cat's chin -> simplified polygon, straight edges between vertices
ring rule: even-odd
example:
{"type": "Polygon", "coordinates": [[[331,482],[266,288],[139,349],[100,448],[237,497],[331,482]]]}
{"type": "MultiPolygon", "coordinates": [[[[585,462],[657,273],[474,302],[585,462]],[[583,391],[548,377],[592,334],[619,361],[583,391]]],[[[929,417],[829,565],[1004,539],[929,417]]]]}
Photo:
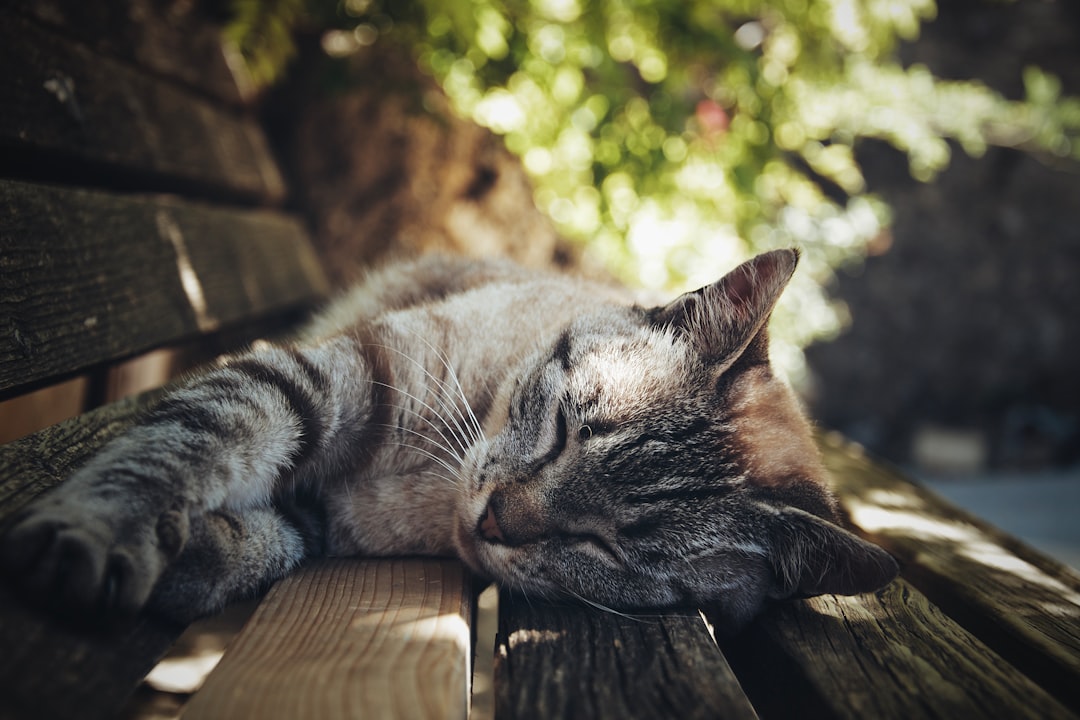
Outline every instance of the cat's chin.
{"type": "Polygon", "coordinates": [[[494,575],[481,563],[478,544],[483,541],[475,532],[476,523],[469,524],[464,519],[459,519],[455,526],[453,542],[458,558],[475,574],[485,579],[490,580],[494,579],[494,575]]]}

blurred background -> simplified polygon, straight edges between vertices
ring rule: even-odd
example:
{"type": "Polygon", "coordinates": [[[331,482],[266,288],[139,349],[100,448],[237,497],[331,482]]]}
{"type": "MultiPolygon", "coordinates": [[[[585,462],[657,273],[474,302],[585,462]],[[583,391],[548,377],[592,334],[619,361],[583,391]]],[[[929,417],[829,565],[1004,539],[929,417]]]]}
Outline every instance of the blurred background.
{"type": "Polygon", "coordinates": [[[803,263],[773,320],[773,354],[822,426],[840,431],[991,520],[1077,566],[1080,562],[1071,510],[1080,506],[1080,379],[1074,369],[1080,348],[1080,37],[1080,6],[1059,0],[828,0],[606,0],[413,0],[282,0],[235,3],[226,30],[262,95],[264,119],[293,182],[292,206],[310,219],[332,278],[344,285],[379,256],[435,247],[476,254],[509,254],[526,263],[562,267],[674,293],[710,282],[749,254],[793,244],[804,249],[803,263]]]}
{"type": "Polygon", "coordinates": [[[805,258],[773,321],[773,356],[823,426],[841,431],[954,499],[1070,563],[1080,565],[1073,511],[1080,506],[1080,328],[1080,5],[1059,0],[835,0],[499,1],[280,0],[270,3],[237,1],[227,29],[262,97],[267,124],[294,181],[293,205],[311,219],[333,278],[345,284],[378,256],[435,247],[480,255],[507,254],[538,266],[552,264],[675,293],[710,282],[746,256],[779,246],[801,246],[805,258]]]}
{"type": "MultiPolygon", "coordinates": [[[[798,389],[819,425],[840,431],[1001,526],[1080,567],[1080,531],[1070,514],[1080,505],[1080,322],[1080,5],[1068,0],[678,0],[173,0],[146,5],[176,27],[209,22],[221,28],[225,58],[248,106],[258,112],[290,187],[287,207],[307,219],[328,275],[340,287],[382,258],[430,249],[512,257],[532,266],[552,266],[674,294],[711,282],[747,256],[770,248],[799,246],[804,258],[772,321],[774,361],[798,389]]],[[[18,437],[94,405],[156,385],[199,359],[166,349],[108,371],[107,379],[84,378],[0,405],[0,440],[18,437]]],[[[50,3],[25,3],[24,11],[50,23],[50,3]]]]}

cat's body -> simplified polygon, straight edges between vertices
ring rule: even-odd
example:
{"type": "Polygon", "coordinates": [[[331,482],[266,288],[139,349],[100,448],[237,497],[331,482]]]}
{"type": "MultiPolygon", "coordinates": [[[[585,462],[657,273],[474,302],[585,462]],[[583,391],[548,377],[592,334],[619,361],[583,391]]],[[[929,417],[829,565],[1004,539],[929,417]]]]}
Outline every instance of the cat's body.
{"type": "Polygon", "coordinates": [[[733,627],[749,618],[767,598],[877,589],[897,572],[890,556],[833,525],[835,510],[806,424],[787,389],[769,371],[764,325],[798,258],[793,251],[776,251],[743,265],[715,284],[661,307],[642,309],[617,289],[561,277],[529,273],[509,264],[430,258],[387,269],[330,308],[294,344],[256,347],[170,393],[142,423],[114,441],[56,491],[31,504],[3,537],[4,565],[27,587],[69,606],[138,609],[147,603],[180,618],[206,613],[281,576],[312,554],[457,555],[477,572],[515,589],[550,596],[573,596],[620,609],[681,604],[712,604],[733,627]]]}

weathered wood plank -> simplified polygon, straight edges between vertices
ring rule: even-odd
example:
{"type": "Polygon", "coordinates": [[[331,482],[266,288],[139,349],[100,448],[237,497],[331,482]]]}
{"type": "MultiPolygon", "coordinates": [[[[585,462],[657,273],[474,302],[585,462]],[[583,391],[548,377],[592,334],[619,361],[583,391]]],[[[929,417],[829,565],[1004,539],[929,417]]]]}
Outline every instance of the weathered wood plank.
{"type": "MultiPolygon", "coordinates": [[[[18,112],[0,112],[0,144],[11,163],[14,154],[32,151],[91,165],[101,171],[116,170],[143,181],[141,187],[195,189],[273,203],[284,197],[285,186],[269,151],[264,134],[253,121],[223,109],[199,95],[163,81],[118,61],[106,58],[18,14],[0,11],[0,94],[0,108],[18,108],[18,112]]],[[[41,173],[43,162],[23,159],[23,170],[41,173]]],[[[65,165],[55,162],[51,172],[64,173],[65,165]]]]}
{"type": "Polygon", "coordinates": [[[206,9],[198,3],[177,2],[165,3],[148,0],[113,0],[109,2],[86,2],[82,0],[12,0],[12,6],[21,13],[61,30],[99,53],[132,62],[156,73],[197,89],[232,105],[241,105],[250,91],[250,82],[242,68],[236,68],[239,78],[234,73],[223,49],[220,29],[204,16],[206,9]]]}
{"type": "Polygon", "coordinates": [[[321,296],[327,286],[300,222],[272,211],[230,210],[163,197],[133,197],[0,180],[0,391],[23,386],[214,329],[247,318],[308,303],[321,296]]]}
{"type": "MultiPolygon", "coordinates": [[[[4,588],[0,590],[0,718],[112,718],[183,628],[146,618],[103,626],[86,627],[62,624],[52,615],[35,610],[4,588]]],[[[57,484],[93,454],[107,440],[132,422],[139,412],[157,399],[153,393],[94,411],[0,448],[0,528],[5,520],[36,495],[57,484]]]]}
{"type": "Polygon", "coordinates": [[[71,718],[114,718],[143,678],[172,644],[184,628],[146,617],[91,627],[61,624],[54,617],[29,607],[25,602],[12,596],[8,589],[0,587],[0,716],[5,720],[67,720],[71,718]]]}
{"type": "Polygon", "coordinates": [[[753,718],[757,717],[698,613],[691,611],[685,615],[622,616],[587,607],[556,605],[503,594],[500,600],[500,628],[497,643],[495,674],[496,718],[618,718],[753,718]]]}
{"type": "Polygon", "coordinates": [[[824,455],[843,508],[855,526],[866,536],[892,552],[902,564],[904,575],[958,622],[1074,710],[1080,713],[1080,575],[868,458],[855,446],[833,436],[822,443],[824,455]]]}
{"type": "Polygon", "coordinates": [[[457,561],[425,559],[407,560],[336,559],[319,562],[276,584],[199,692],[185,708],[184,718],[393,718],[465,718],[468,712],[470,679],[472,594],[469,579],[457,561]]]}
{"type": "MultiPolygon", "coordinates": [[[[107,441],[133,424],[142,413],[159,399],[163,391],[158,390],[132,397],[91,411],[6,445],[0,446],[0,527],[4,520],[39,494],[59,484],[97,452],[107,441]]],[[[0,667],[0,678],[4,673],[0,667]]]]}
{"type": "Polygon", "coordinates": [[[906,720],[914,718],[1003,718],[1071,718],[1073,713],[949,618],[902,579],[877,594],[854,597],[822,596],[811,600],[781,603],[770,608],[739,635],[720,643],[763,717],[872,718],[906,720]]]}

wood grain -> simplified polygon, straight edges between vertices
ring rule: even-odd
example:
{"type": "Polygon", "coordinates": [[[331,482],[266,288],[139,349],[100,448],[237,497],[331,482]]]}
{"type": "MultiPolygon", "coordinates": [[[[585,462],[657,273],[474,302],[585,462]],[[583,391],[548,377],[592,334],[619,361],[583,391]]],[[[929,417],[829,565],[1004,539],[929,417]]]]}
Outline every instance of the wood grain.
{"type": "Polygon", "coordinates": [[[0,587],[0,718],[7,720],[54,720],[114,718],[140,682],[181,633],[183,627],[144,617],[112,622],[58,618],[12,595],[7,588],[0,587]]]}
{"type": "Polygon", "coordinates": [[[1080,575],[865,456],[858,447],[834,436],[823,442],[824,457],[843,508],[859,531],[894,554],[902,564],[904,575],[955,620],[1074,710],[1080,713],[1080,575]]]}
{"type": "Polygon", "coordinates": [[[7,518],[39,494],[59,484],[91,457],[110,439],[134,423],[143,412],[160,398],[162,391],[153,391],[102,407],[0,447],[0,528],[7,518]]]}
{"type": "Polygon", "coordinates": [[[342,718],[465,718],[468,712],[470,680],[472,597],[471,583],[458,561],[425,559],[391,560],[336,559],[319,562],[281,581],[272,590],[185,710],[184,718],[342,718]]]}
{"type": "MultiPolygon", "coordinates": [[[[37,602],[15,597],[6,587],[0,586],[0,707],[0,719],[22,719],[113,718],[148,671],[167,650],[183,628],[149,618],[112,622],[91,618],[65,618],[50,613],[37,602]]],[[[132,423],[142,410],[157,400],[155,392],[107,406],[0,447],[0,530],[6,519],[36,495],[60,483],[112,436],[132,423]]]]}
{"type": "Polygon", "coordinates": [[[583,606],[555,605],[503,594],[500,603],[500,627],[496,654],[495,677],[496,718],[716,718],[755,718],[755,713],[699,615],[691,610],[687,614],[622,616],[583,606]]]}
{"type": "Polygon", "coordinates": [[[946,616],[908,583],[898,580],[878,594],[853,597],[822,596],[811,600],[780,603],[770,608],[740,635],[721,644],[763,717],[912,719],[917,718],[1003,718],[1072,718],[1074,714],[946,616]]]}
{"type": "MultiPolygon", "coordinates": [[[[162,80],[116,60],[102,56],[17,13],[0,12],[0,87],[0,108],[18,108],[18,112],[0,112],[0,145],[6,154],[34,150],[52,157],[89,164],[99,170],[98,181],[107,179],[105,170],[116,170],[142,180],[144,187],[190,190],[204,187],[203,194],[227,195],[272,204],[284,198],[285,188],[260,128],[252,121],[222,108],[202,96],[162,80]]],[[[45,159],[21,163],[23,172],[39,172],[45,159]]],[[[65,163],[53,162],[50,169],[57,174],[65,172],[65,163]]]]}
{"type": "Polygon", "coordinates": [[[302,226],[293,218],[271,211],[225,209],[164,197],[134,197],[0,180],[0,305],[0,397],[8,390],[74,372],[99,362],[116,359],[255,316],[311,302],[325,291],[325,281],[302,226]]]}
{"type": "Polygon", "coordinates": [[[19,12],[40,22],[57,28],[100,54],[131,62],[152,72],[196,89],[231,105],[241,105],[250,91],[250,81],[239,67],[234,75],[223,47],[220,29],[202,14],[205,9],[194,3],[163,3],[150,0],[113,0],[109,2],[86,2],[82,0],[11,0],[12,6],[19,12]]]}

